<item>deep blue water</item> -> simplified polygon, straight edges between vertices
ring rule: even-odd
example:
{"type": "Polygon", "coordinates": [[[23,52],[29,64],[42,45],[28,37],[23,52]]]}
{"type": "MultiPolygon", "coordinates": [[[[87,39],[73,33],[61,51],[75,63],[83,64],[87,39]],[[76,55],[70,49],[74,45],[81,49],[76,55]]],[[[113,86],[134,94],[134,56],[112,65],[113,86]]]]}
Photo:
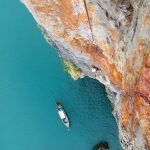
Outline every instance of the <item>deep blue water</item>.
{"type": "Polygon", "coordinates": [[[112,109],[108,100],[103,86],[96,81],[89,78],[85,78],[74,82],[64,70],[60,60],[54,48],[51,47],[45,42],[40,30],[37,27],[36,23],[23,4],[16,0],[0,0],[0,150],[79,150],[91,150],[94,145],[95,144],[102,140],[108,141],[110,145],[110,150],[120,150],[121,148],[119,144],[117,128],[115,121],[111,113],[112,109]],[[71,130],[68,132],[57,115],[54,100],[57,99],[61,102],[70,118],[71,124],[71,130]]]}

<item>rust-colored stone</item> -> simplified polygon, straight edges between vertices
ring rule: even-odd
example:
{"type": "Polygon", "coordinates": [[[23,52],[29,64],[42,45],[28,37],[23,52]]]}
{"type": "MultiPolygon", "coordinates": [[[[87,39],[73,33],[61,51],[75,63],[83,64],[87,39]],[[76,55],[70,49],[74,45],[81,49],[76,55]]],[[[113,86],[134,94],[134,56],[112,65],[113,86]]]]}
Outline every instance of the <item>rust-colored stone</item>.
{"type": "Polygon", "coordinates": [[[146,25],[150,23],[150,11],[149,11],[146,16],[144,22],[145,26],[146,25]]]}

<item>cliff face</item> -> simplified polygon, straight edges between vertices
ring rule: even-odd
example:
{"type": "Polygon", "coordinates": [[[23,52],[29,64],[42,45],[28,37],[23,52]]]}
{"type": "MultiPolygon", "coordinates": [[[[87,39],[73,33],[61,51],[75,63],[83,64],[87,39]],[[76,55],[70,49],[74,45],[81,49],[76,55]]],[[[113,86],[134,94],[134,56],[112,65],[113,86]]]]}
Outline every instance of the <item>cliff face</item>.
{"type": "Polygon", "coordinates": [[[150,148],[150,68],[150,0],[71,0],[22,0],[22,1],[30,11],[41,28],[48,42],[57,47],[59,54],[65,61],[70,63],[77,67],[80,71],[79,77],[88,76],[98,80],[105,85],[110,99],[113,105],[114,109],[113,113],[117,121],[120,135],[120,139],[123,149],[128,150],[146,150],[150,148]]]}

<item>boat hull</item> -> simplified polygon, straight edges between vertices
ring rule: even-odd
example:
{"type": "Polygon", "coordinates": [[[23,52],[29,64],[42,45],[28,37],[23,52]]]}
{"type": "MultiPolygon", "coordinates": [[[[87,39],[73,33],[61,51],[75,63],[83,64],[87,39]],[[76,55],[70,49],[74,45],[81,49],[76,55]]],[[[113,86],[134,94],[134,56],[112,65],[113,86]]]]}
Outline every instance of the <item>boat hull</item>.
{"type": "Polygon", "coordinates": [[[69,120],[61,104],[57,102],[56,101],[56,105],[59,116],[63,123],[68,129],[70,126],[69,120]]]}

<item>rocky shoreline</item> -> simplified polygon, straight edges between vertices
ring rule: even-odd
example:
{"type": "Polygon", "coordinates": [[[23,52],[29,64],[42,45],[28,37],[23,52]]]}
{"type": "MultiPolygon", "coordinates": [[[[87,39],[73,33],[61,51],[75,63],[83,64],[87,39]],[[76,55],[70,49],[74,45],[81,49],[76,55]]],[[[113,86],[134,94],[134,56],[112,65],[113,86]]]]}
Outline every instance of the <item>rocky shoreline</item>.
{"type": "Polygon", "coordinates": [[[150,1],[148,0],[83,0],[22,0],[33,16],[39,25],[47,41],[51,44],[56,47],[61,58],[65,60],[69,67],[69,72],[75,79],[87,76],[97,80],[105,85],[107,90],[108,96],[112,104],[114,109],[113,113],[116,119],[118,125],[120,141],[124,150],[148,150],[150,147],[150,89],[150,1]]]}

